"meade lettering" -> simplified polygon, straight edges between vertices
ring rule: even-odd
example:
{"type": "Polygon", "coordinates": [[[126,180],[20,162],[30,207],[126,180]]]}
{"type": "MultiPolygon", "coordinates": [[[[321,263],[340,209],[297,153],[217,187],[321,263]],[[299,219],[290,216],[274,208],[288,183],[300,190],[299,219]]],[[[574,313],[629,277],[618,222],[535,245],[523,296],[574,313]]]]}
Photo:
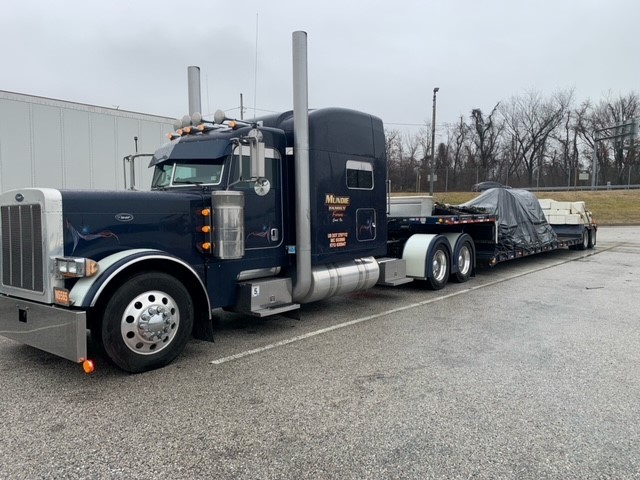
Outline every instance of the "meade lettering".
{"type": "Polygon", "coordinates": [[[350,197],[346,196],[336,196],[333,194],[326,194],[325,197],[325,205],[337,205],[346,206],[350,205],[350,197]]]}

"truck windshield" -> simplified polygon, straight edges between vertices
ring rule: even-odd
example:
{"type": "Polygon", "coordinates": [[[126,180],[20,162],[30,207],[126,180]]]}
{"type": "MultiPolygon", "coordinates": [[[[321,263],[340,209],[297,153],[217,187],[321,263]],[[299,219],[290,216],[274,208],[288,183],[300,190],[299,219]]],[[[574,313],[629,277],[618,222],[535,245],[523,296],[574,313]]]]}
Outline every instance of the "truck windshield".
{"type": "Polygon", "coordinates": [[[203,185],[217,185],[221,184],[223,164],[173,163],[164,163],[155,166],[152,182],[152,188],[162,188],[174,186],[203,185]]]}

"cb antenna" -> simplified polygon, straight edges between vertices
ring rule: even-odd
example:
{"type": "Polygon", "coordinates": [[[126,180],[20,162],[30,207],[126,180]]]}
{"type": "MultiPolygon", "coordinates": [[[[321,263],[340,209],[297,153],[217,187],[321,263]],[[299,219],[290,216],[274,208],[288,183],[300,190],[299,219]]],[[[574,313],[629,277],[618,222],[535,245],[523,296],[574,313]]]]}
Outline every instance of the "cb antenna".
{"type": "Polygon", "coordinates": [[[254,118],[256,118],[257,92],[257,81],[258,59],[258,23],[259,15],[260,14],[256,13],[256,22],[255,45],[255,56],[254,79],[254,118]]]}

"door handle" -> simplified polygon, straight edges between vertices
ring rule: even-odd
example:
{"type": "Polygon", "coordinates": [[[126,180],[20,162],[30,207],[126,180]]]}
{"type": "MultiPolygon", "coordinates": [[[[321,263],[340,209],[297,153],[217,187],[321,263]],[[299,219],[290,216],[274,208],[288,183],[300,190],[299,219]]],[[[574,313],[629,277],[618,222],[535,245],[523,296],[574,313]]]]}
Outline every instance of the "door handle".
{"type": "Polygon", "coordinates": [[[272,228],[270,231],[270,237],[272,242],[277,242],[279,239],[279,230],[276,228],[272,228]]]}

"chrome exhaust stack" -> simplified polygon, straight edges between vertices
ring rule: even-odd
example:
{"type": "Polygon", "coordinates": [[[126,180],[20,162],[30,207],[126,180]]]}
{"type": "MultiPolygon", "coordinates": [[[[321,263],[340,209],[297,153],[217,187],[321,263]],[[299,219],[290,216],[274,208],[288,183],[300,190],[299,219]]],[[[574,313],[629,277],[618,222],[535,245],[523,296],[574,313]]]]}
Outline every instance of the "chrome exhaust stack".
{"type": "Polygon", "coordinates": [[[189,111],[189,115],[192,116],[196,113],[202,114],[201,97],[200,68],[197,66],[188,66],[188,93],[189,111]]]}
{"type": "Polygon", "coordinates": [[[294,129],[295,178],[296,232],[296,276],[293,291],[293,300],[297,301],[307,296],[311,286],[311,237],[310,204],[309,157],[308,95],[307,48],[307,33],[302,31],[297,31],[292,34],[293,44],[293,107],[294,129]]]}

